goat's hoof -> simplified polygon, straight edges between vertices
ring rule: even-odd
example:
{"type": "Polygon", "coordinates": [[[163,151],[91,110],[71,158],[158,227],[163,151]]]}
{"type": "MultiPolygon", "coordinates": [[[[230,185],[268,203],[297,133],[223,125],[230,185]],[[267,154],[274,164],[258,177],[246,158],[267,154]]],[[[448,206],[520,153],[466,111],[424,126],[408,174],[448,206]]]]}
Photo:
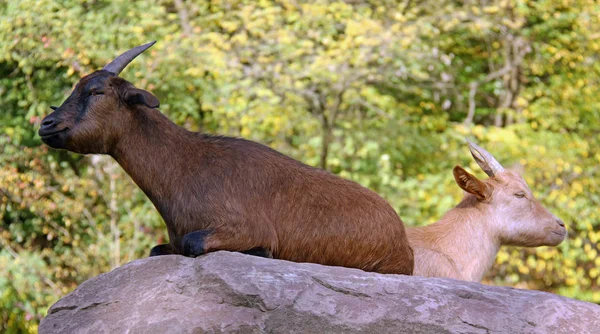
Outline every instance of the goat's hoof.
{"type": "Polygon", "coordinates": [[[206,253],[205,244],[205,238],[213,232],[209,230],[201,230],[188,233],[182,239],[183,256],[196,257],[202,255],[206,253]]]}
{"type": "Polygon", "coordinates": [[[265,248],[258,247],[245,251],[241,252],[244,254],[245,254],[262,257],[267,258],[273,258],[271,251],[265,248]]]}
{"type": "Polygon", "coordinates": [[[173,250],[170,244],[161,244],[152,248],[150,252],[150,257],[157,256],[173,254],[173,250]]]}

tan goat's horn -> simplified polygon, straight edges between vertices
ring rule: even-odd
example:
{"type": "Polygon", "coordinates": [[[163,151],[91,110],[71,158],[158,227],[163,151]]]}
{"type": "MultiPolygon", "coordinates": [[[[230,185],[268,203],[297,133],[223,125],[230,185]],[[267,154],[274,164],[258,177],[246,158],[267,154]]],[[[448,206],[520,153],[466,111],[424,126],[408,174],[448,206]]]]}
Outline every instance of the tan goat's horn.
{"type": "Polygon", "coordinates": [[[140,54],[157,42],[155,41],[136,47],[127,51],[120,55],[102,69],[104,70],[116,74],[114,75],[119,75],[122,70],[134,59],[140,54]]]}
{"type": "Polygon", "coordinates": [[[488,176],[493,177],[498,173],[504,171],[504,169],[500,163],[487,151],[474,143],[468,139],[467,140],[470,151],[473,157],[477,163],[488,176]]]}

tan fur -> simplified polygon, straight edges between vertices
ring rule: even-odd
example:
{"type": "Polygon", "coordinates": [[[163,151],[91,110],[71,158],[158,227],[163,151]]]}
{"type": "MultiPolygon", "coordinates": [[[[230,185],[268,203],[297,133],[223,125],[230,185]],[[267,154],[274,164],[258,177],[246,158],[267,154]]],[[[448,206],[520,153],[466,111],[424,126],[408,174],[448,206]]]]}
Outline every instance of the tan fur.
{"type": "Polygon", "coordinates": [[[533,247],[547,245],[557,245],[566,237],[566,230],[559,219],[546,210],[533,196],[522,177],[516,173],[505,171],[485,181],[481,181],[458,166],[454,169],[456,181],[467,193],[459,205],[445,214],[440,221],[428,226],[408,228],[407,233],[415,255],[414,275],[430,277],[442,277],[479,282],[492,265],[500,246],[509,245],[533,247]],[[520,199],[514,195],[522,192],[526,196],[520,199]]]}

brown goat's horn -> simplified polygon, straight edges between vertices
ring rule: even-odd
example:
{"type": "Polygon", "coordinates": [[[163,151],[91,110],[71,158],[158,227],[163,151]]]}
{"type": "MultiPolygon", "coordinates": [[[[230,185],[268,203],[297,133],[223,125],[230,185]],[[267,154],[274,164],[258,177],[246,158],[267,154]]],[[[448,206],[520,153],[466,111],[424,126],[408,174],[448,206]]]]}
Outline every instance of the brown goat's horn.
{"type": "Polygon", "coordinates": [[[103,69],[103,70],[114,73],[115,75],[119,75],[122,70],[134,59],[140,54],[157,42],[155,41],[136,47],[127,51],[120,55],[107,65],[103,69]]]}
{"type": "Polygon", "coordinates": [[[500,163],[487,151],[474,143],[467,139],[470,151],[473,157],[477,163],[488,176],[493,177],[498,173],[504,171],[504,169],[500,163]]]}

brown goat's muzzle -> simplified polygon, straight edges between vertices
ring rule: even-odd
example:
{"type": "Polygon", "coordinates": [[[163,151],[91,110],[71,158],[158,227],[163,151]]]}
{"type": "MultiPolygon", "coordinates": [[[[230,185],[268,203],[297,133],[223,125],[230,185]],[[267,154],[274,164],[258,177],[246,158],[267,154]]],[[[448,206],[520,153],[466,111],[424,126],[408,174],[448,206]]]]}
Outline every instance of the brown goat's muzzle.
{"type": "Polygon", "coordinates": [[[38,132],[43,142],[53,148],[59,149],[64,147],[66,140],[67,135],[69,128],[61,124],[60,120],[56,117],[54,113],[52,113],[43,119],[41,126],[38,132]]]}

